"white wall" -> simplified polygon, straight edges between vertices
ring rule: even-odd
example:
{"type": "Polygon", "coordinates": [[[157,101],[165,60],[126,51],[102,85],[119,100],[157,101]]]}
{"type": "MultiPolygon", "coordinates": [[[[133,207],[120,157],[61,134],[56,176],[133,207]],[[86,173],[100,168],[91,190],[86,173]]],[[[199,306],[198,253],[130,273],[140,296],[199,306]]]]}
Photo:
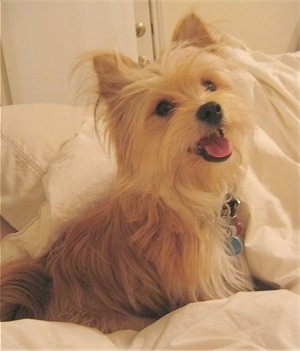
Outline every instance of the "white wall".
{"type": "MultiPolygon", "coordinates": [[[[4,89],[10,93],[13,104],[41,102],[64,103],[74,103],[76,90],[69,82],[71,67],[78,55],[86,51],[91,51],[101,49],[112,50],[117,49],[136,59],[138,55],[136,38],[133,0],[95,0],[91,1],[79,0],[60,0],[56,1],[34,0],[3,0],[2,5],[2,48],[6,71],[2,72],[7,78],[9,89],[4,89]]],[[[4,103],[9,103],[6,97],[3,93],[4,103]]]]}
{"type": "MultiPolygon", "coordinates": [[[[70,69],[74,59],[83,51],[101,48],[116,48],[136,58],[140,53],[151,57],[140,43],[146,38],[136,40],[135,31],[135,5],[143,3],[147,7],[147,0],[3,0],[1,13],[2,44],[3,53],[1,69],[2,81],[2,103],[22,103],[41,102],[74,103],[74,94],[70,94],[72,88],[68,80],[70,69]]],[[[156,51],[168,43],[175,25],[181,16],[193,9],[207,21],[243,40],[251,49],[263,51],[267,53],[279,53],[299,49],[299,22],[300,0],[260,0],[252,1],[238,0],[234,1],[222,0],[150,0],[154,16],[153,23],[160,34],[155,39],[156,51]]]]}
{"type": "Polygon", "coordinates": [[[164,35],[167,42],[169,41],[174,27],[178,19],[184,14],[194,9],[203,19],[212,24],[219,29],[227,31],[242,40],[252,49],[266,52],[272,54],[299,50],[299,34],[300,2],[295,0],[248,1],[242,0],[231,1],[213,0],[162,0],[161,5],[164,35]]]}

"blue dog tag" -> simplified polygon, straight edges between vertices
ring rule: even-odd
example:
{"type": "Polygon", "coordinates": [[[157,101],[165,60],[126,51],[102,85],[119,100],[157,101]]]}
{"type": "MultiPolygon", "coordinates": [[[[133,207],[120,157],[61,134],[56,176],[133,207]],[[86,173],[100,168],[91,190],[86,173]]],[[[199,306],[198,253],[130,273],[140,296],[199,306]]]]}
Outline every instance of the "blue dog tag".
{"type": "Polygon", "coordinates": [[[230,250],[229,254],[233,256],[237,256],[238,255],[242,252],[243,248],[243,244],[241,240],[236,236],[230,236],[228,238],[230,245],[230,250]]]}

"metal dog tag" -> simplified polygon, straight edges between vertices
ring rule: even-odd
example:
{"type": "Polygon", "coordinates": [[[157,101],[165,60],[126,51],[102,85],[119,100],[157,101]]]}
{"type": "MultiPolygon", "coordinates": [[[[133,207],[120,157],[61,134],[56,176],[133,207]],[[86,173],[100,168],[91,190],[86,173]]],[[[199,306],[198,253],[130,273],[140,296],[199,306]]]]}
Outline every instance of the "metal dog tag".
{"type": "Polygon", "coordinates": [[[234,217],[240,204],[240,201],[234,198],[232,198],[228,203],[228,204],[230,208],[230,216],[233,217],[234,217]]]}
{"type": "Polygon", "coordinates": [[[230,236],[232,237],[228,237],[228,238],[230,245],[230,250],[229,255],[233,256],[237,256],[238,255],[242,252],[243,248],[243,244],[241,240],[238,237],[234,236],[230,236]]]}

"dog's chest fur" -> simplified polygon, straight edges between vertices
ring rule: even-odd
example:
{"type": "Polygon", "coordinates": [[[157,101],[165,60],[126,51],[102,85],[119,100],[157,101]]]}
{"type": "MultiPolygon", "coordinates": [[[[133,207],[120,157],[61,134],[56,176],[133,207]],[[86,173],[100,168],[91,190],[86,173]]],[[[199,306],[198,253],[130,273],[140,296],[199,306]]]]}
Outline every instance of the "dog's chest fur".
{"type": "MultiPolygon", "coordinates": [[[[242,271],[243,259],[229,257],[224,251],[222,230],[219,217],[208,217],[192,206],[181,213],[169,207],[162,201],[131,194],[105,201],[95,213],[89,215],[65,233],[46,259],[46,269],[53,279],[52,298],[48,311],[48,318],[61,316],[61,320],[69,320],[69,311],[73,310],[74,300],[81,309],[71,318],[86,325],[99,327],[103,330],[106,318],[119,320],[116,316],[131,315],[144,321],[157,319],[167,313],[191,302],[208,299],[223,297],[240,289],[232,283],[236,278],[235,270],[239,267],[242,271]],[[115,314],[114,318],[110,315],[112,310],[115,314]]],[[[244,284],[249,282],[243,280],[244,284]]]]}

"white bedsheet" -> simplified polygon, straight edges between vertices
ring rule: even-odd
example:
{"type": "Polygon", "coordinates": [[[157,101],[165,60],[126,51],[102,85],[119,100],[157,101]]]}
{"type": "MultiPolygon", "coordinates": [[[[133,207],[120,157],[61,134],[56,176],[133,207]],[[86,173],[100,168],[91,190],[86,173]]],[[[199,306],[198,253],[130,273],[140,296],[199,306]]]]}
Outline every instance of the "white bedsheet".
{"type": "Polygon", "coordinates": [[[184,350],[208,350],[225,349],[229,350],[254,349],[264,350],[269,349],[297,349],[299,345],[297,323],[290,323],[295,317],[295,307],[297,303],[297,295],[285,290],[271,292],[239,293],[227,299],[190,304],[166,316],[140,332],[132,331],[120,331],[106,336],[98,330],[84,327],[73,324],[30,320],[22,320],[13,322],[3,323],[2,330],[4,337],[3,344],[5,348],[48,349],[93,349],[97,350],[116,349],[136,349],[140,350],[149,349],[184,350]]]}
{"type": "MultiPolygon", "coordinates": [[[[140,332],[132,331],[121,331],[106,336],[97,330],[65,323],[25,320],[2,323],[2,348],[44,349],[163,349],[300,349],[299,299],[300,285],[299,242],[299,194],[299,142],[300,138],[299,103],[300,81],[299,77],[300,59],[299,53],[271,56],[247,50],[232,38],[227,38],[229,45],[223,49],[242,67],[236,78],[242,93],[256,111],[257,122],[249,172],[242,193],[242,215],[248,224],[245,243],[247,256],[251,270],[257,277],[280,286],[280,290],[274,291],[239,293],[226,299],[190,304],[168,315],[140,332]]],[[[56,160],[52,164],[44,181],[44,185],[48,201],[41,206],[40,215],[21,231],[4,239],[2,244],[4,261],[26,255],[36,256],[55,240],[55,229],[95,199],[113,180],[114,164],[109,156],[102,152],[92,130],[91,116],[87,116],[78,134],[62,148],[56,160]]]]}

